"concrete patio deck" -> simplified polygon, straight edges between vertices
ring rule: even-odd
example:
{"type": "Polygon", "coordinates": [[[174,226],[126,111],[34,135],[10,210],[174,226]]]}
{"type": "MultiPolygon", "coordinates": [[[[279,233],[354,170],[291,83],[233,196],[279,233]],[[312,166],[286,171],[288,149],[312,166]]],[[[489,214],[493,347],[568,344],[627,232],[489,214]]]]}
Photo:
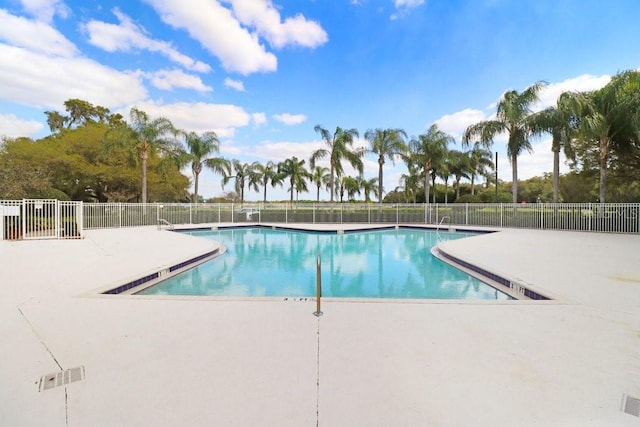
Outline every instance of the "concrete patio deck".
{"type": "Polygon", "coordinates": [[[485,269],[529,284],[554,301],[413,301],[381,302],[323,301],[324,316],[315,318],[313,301],[97,296],[97,290],[133,279],[211,250],[212,241],[148,227],[87,231],[85,240],[0,242],[0,426],[209,426],[216,425],[315,426],[639,426],[640,418],[621,411],[623,394],[640,398],[640,236],[568,232],[509,230],[442,243],[448,253],[485,269]],[[84,365],[86,379],[39,392],[39,380],[43,375],[84,365]]]}

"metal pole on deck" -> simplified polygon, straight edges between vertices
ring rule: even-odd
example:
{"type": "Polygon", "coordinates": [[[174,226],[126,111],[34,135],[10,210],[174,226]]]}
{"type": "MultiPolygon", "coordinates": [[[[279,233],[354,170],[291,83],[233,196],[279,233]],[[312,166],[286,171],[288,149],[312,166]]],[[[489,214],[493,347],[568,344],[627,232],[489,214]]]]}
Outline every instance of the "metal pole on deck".
{"type": "Polygon", "coordinates": [[[313,314],[317,317],[321,316],[323,313],[321,310],[321,300],[322,292],[321,287],[322,289],[321,280],[321,257],[319,252],[317,258],[317,269],[316,273],[317,277],[316,290],[316,310],[313,314]]]}

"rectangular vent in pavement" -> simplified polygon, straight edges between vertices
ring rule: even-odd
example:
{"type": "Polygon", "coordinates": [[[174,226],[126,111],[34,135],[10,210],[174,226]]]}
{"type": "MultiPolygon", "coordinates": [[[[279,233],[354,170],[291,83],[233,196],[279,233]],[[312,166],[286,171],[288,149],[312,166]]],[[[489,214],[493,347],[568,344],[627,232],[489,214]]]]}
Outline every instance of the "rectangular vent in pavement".
{"type": "Polygon", "coordinates": [[[623,405],[622,410],[626,413],[640,418],[640,399],[631,396],[625,395],[623,397],[623,405]]]}
{"type": "Polygon", "coordinates": [[[39,392],[82,380],[85,378],[85,370],[84,365],[80,367],[72,368],[67,370],[42,376],[39,382],[39,392]]]}

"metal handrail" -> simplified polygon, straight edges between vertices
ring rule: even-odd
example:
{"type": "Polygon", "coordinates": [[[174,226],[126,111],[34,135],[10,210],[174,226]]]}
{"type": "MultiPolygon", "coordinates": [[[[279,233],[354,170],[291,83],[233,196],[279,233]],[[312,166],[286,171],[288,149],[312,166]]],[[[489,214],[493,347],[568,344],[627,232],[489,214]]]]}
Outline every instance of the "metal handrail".
{"type": "Polygon", "coordinates": [[[316,280],[316,310],[313,314],[317,317],[321,316],[323,313],[321,310],[321,298],[322,294],[321,273],[321,257],[319,252],[317,256],[316,280]]]}
{"type": "Polygon", "coordinates": [[[451,218],[448,216],[443,216],[440,221],[436,229],[437,233],[439,231],[440,227],[444,221],[445,219],[449,219],[449,227],[450,229],[451,222],[451,218]]]}
{"type": "Polygon", "coordinates": [[[173,231],[175,229],[173,224],[166,220],[161,218],[158,218],[158,230],[161,230],[163,224],[168,226],[170,230],[172,230],[173,231]]]}

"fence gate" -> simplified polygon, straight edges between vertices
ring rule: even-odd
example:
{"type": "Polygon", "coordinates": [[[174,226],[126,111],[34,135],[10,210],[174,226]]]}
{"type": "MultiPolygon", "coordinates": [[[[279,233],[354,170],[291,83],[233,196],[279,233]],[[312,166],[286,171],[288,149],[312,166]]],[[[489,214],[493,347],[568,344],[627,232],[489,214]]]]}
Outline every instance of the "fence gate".
{"type": "Polygon", "coordinates": [[[16,240],[23,239],[27,240],[44,239],[75,239],[83,237],[83,215],[82,202],[68,202],[49,199],[24,199],[20,201],[0,201],[0,240],[16,240]]]}

